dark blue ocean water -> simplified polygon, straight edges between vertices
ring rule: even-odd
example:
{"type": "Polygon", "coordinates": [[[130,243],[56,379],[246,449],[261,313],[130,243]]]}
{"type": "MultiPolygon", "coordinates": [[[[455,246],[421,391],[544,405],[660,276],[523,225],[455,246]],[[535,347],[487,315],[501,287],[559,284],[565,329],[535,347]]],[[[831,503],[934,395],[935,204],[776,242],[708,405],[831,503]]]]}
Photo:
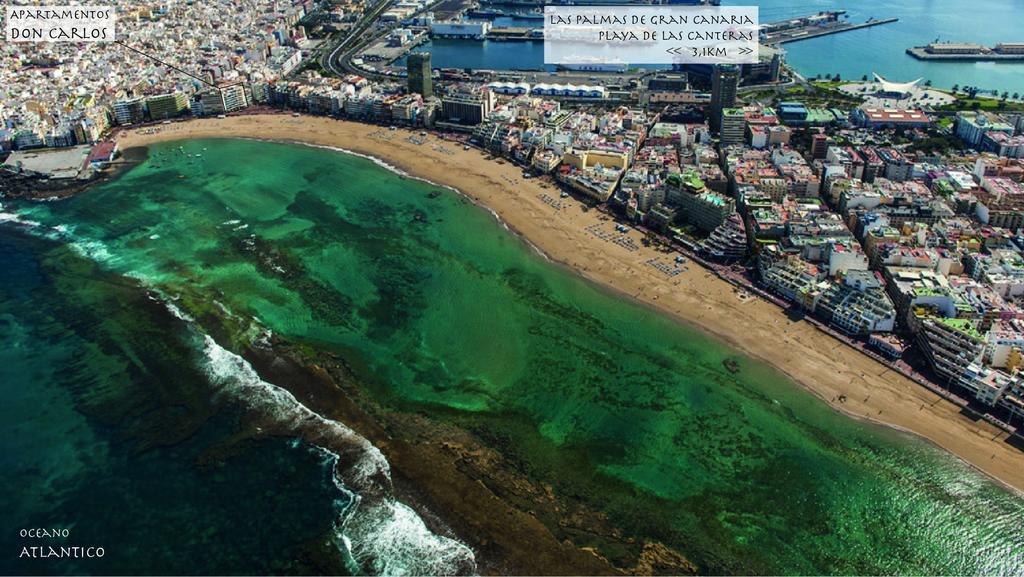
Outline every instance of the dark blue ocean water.
{"type": "Polygon", "coordinates": [[[0,226],[0,421],[0,465],[4,482],[0,497],[0,574],[218,574],[307,573],[345,568],[310,559],[332,529],[348,497],[334,485],[332,460],[307,445],[282,437],[234,442],[239,412],[212,394],[206,378],[193,368],[195,351],[166,313],[133,284],[101,272],[63,246],[23,234],[5,225],[0,226]],[[55,547],[91,547],[93,558],[33,557],[33,547],[55,547]],[[24,538],[20,532],[38,528],[70,532],[62,538],[24,538]]]}

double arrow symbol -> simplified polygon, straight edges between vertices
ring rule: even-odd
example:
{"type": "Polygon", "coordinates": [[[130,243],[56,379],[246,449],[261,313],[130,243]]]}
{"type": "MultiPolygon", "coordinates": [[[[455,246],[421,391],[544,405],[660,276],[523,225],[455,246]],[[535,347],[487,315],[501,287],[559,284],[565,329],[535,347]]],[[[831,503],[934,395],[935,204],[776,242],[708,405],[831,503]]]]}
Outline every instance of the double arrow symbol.
{"type": "MultiPolygon", "coordinates": [[[[666,52],[671,54],[678,55],[683,55],[683,51],[693,48],[691,47],[672,47],[667,49],[666,48],[666,52]]],[[[743,46],[738,48],[739,55],[746,55],[751,54],[755,51],[751,48],[743,46]]]]}

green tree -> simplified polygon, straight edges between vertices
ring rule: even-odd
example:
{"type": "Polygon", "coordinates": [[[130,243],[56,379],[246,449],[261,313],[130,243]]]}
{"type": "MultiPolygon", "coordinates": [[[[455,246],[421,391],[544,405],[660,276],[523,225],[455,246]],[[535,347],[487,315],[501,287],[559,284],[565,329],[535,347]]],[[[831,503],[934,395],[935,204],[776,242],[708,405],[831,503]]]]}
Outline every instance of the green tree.
{"type": "Polygon", "coordinates": [[[864,74],[861,79],[861,81],[866,82],[868,81],[868,75],[864,74]]]}
{"type": "Polygon", "coordinates": [[[954,84],[952,88],[952,92],[954,93],[958,92],[959,88],[960,88],[958,84],[954,84]]]}

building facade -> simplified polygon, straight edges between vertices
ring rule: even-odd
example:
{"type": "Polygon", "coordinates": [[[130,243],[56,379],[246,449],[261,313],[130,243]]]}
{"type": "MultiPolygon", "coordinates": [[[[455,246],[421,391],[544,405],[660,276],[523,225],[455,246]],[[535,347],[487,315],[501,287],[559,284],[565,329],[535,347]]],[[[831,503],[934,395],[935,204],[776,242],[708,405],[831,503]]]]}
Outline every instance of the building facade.
{"type": "Polygon", "coordinates": [[[431,54],[427,52],[425,53],[412,53],[407,57],[408,88],[410,92],[419,94],[424,98],[430,98],[433,94],[431,72],[431,54]]]}
{"type": "Polygon", "coordinates": [[[721,127],[722,114],[724,110],[735,106],[740,77],[740,70],[738,66],[732,65],[718,65],[713,68],[711,80],[712,88],[710,115],[710,123],[712,130],[718,131],[721,127]]]}

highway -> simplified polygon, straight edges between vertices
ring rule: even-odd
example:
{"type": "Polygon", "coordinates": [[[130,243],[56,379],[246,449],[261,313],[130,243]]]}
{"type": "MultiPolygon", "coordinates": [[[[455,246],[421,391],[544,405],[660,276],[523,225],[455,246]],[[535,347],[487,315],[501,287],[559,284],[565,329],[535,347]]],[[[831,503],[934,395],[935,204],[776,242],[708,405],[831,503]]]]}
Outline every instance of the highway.
{"type": "Polygon", "coordinates": [[[321,67],[325,70],[329,71],[340,77],[346,74],[357,74],[373,79],[381,79],[388,77],[385,75],[374,75],[353,67],[349,61],[354,52],[376,38],[380,34],[371,34],[364,37],[364,33],[376,22],[380,15],[384,11],[392,4],[393,0],[381,0],[355,24],[348,31],[338,44],[331,48],[324,50],[321,56],[321,67]]]}

